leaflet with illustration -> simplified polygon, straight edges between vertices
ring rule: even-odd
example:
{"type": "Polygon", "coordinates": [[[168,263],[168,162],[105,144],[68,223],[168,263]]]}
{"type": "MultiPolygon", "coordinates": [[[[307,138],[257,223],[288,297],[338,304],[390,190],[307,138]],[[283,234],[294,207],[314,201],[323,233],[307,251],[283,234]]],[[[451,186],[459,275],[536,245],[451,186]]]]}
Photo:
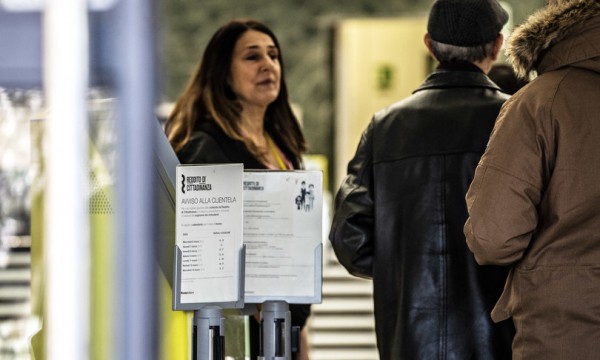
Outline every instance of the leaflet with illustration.
{"type": "Polygon", "coordinates": [[[244,175],[244,243],[246,247],[245,286],[245,302],[250,303],[258,303],[269,300],[282,300],[292,303],[317,303],[321,301],[322,249],[322,206],[323,202],[322,173],[318,171],[246,171],[244,175]]]}
{"type": "Polygon", "coordinates": [[[236,302],[243,298],[243,272],[241,272],[240,255],[243,244],[243,193],[242,189],[243,177],[243,164],[226,164],[224,165],[178,165],[176,173],[176,240],[174,306],[176,310],[197,308],[199,304],[236,302]]]}

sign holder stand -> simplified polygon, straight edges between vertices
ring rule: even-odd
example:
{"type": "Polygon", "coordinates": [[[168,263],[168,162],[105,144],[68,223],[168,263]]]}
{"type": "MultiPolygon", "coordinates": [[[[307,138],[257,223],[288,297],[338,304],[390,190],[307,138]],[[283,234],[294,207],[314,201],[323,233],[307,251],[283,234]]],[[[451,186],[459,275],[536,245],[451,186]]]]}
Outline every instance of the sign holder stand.
{"type": "Polygon", "coordinates": [[[284,301],[266,301],[263,304],[260,314],[260,331],[261,339],[258,360],[290,360],[292,351],[291,340],[291,335],[292,331],[291,324],[291,314],[289,310],[289,304],[284,301]]]}
{"type": "Polygon", "coordinates": [[[237,167],[242,164],[188,165],[177,168],[176,179],[182,178],[182,199],[176,198],[176,203],[185,206],[181,220],[177,206],[176,221],[177,234],[183,229],[181,238],[177,237],[174,254],[173,309],[194,311],[192,330],[193,343],[192,360],[225,360],[225,326],[224,309],[251,309],[244,304],[261,304],[258,356],[254,360],[292,360],[293,351],[299,350],[299,327],[292,327],[289,303],[308,304],[321,302],[322,267],[321,216],[321,174],[306,171],[282,172],[257,171],[243,173],[244,196],[234,191],[237,186],[237,167]],[[242,243],[238,251],[237,271],[223,273],[224,265],[237,257],[228,248],[228,239],[237,239],[242,229],[235,215],[241,205],[220,204],[234,202],[236,198],[243,198],[244,242],[249,236],[248,244],[252,257],[246,270],[246,244],[242,243]],[[295,239],[305,239],[309,241],[301,247],[295,239]],[[205,272],[208,266],[218,265],[214,272],[205,272]],[[209,256],[214,249],[219,253],[217,258],[209,256]],[[204,191],[201,197],[193,191],[204,191]],[[196,261],[196,253],[204,254],[196,261]],[[223,294],[214,291],[223,287],[223,294]],[[290,277],[297,280],[290,283],[290,277]],[[289,201],[281,201],[281,196],[289,201]],[[304,206],[305,195],[308,200],[304,206]],[[225,201],[219,199],[234,199],[225,201]]]}
{"type": "Polygon", "coordinates": [[[193,333],[195,348],[193,352],[198,360],[224,360],[225,356],[224,339],[225,341],[224,330],[224,320],[222,308],[218,306],[207,306],[195,311],[194,312],[193,325],[195,330],[193,333]]]}

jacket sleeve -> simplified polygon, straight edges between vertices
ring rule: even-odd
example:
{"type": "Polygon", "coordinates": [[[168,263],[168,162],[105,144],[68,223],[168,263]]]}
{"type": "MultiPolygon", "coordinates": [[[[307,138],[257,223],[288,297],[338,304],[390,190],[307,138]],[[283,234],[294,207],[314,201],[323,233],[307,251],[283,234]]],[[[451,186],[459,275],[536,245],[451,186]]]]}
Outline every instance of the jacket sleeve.
{"type": "Polygon", "coordinates": [[[514,96],[504,106],[497,121],[487,148],[476,170],[475,175],[466,196],[469,217],[464,227],[467,243],[479,264],[488,264],[509,265],[520,260],[527,248],[538,225],[539,217],[537,209],[543,194],[543,189],[551,171],[553,140],[552,128],[549,121],[548,107],[534,106],[514,96]]]}
{"type": "Polygon", "coordinates": [[[372,134],[373,120],[363,133],[355,155],[348,165],[347,175],[340,187],[335,199],[335,212],[329,238],[339,261],[350,273],[356,276],[366,278],[372,278],[374,225],[372,153],[372,134]]]}

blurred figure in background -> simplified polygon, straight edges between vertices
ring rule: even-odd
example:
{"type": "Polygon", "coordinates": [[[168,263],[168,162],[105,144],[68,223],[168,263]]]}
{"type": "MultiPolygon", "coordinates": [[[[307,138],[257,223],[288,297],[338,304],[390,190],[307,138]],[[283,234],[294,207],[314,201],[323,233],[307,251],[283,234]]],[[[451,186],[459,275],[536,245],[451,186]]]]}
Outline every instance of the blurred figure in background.
{"type": "Polygon", "coordinates": [[[527,84],[529,80],[522,78],[518,77],[514,71],[511,65],[504,63],[495,63],[492,67],[488,75],[492,81],[498,85],[506,94],[512,95],[527,84]]]}
{"type": "Polygon", "coordinates": [[[535,71],[539,75],[506,103],[498,120],[487,149],[479,165],[467,196],[469,218],[464,229],[468,244],[481,264],[513,265],[507,284],[492,313],[495,322],[512,318],[517,330],[513,345],[513,359],[598,359],[600,352],[600,251],[600,115],[600,3],[596,0],[554,0],[515,30],[508,42],[507,53],[519,76],[524,77],[535,71]]]}
{"type": "Polygon", "coordinates": [[[508,96],[486,76],[497,56],[503,42],[501,31],[509,16],[495,0],[437,0],[431,10],[424,42],[440,65],[411,96],[376,113],[362,136],[355,155],[348,165],[348,174],[338,192],[330,238],[338,259],[352,275],[373,279],[376,332],[380,359],[510,359],[514,328],[510,321],[494,325],[489,314],[505,283],[508,269],[503,267],[480,267],[466,245],[462,228],[467,217],[465,195],[480,157],[484,151],[499,110],[508,96]]]}
{"type": "MultiPolygon", "coordinates": [[[[301,155],[307,149],[302,131],[289,103],[280,46],[273,32],[262,23],[252,20],[234,20],[224,25],[213,35],[204,52],[202,59],[166,123],[166,133],[182,164],[244,163],[245,169],[266,169],[289,170],[302,168],[301,155]]],[[[292,326],[304,326],[310,313],[310,305],[295,305],[291,304],[292,326]]],[[[256,359],[258,355],[259,333],[257,315],[250,318],[251,358],[256,359]]],[[[304,330],[301,334],[300,354],[295,354],[297,359],[308,359],[308,352],[306,335],[304,330]]]]}

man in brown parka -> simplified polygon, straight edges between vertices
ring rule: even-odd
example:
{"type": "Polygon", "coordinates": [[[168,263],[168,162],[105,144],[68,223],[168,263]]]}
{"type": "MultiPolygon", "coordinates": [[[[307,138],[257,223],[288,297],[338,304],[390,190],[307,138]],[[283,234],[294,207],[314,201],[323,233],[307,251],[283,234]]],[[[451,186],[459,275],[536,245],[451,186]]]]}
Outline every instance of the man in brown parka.
{"type": "Polygon", "coordinates": [[[600,0],[550,0],[547,6],[532,16],[510,36],[507,52],[517,72],[523,77],[537,71],[538,76],[506,102],[499,116],[486,151],[479,164],[467,196],[469,216],[464,228],[468,245],[479,263],[513,265],[503,293],[492,312],[493,320],[499,321],[512,317],[517,331],[513,344],[513,359],[600,359],[600,0]]]}

